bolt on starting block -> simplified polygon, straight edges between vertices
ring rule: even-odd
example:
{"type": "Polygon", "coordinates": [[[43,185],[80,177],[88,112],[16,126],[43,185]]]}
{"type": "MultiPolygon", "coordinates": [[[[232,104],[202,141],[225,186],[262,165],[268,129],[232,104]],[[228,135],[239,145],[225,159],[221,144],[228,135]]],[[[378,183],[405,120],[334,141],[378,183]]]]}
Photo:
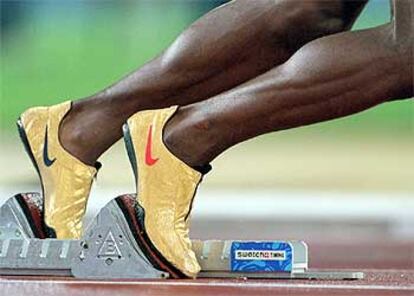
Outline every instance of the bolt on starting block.
{"type": "MultiPolygon", "coordinates": [[[[83,279],[161,279],[170,277],[168,273],[155,269],[138,245],[116,200],[120,198],[129,198],[135,200],[135,195],[122,195],[108,203],[97,215],[85,231],[81,240],[40,239],[35,227],[40,221],[29,217],[27,210],[22,204],[22,200],[37,211],[38,215],[42,218],[42,197],[37,193],[23,193],[10,198],[0,207],[0,275],[33,275],[68,276],[83,279]]],[[[363,279],[364,273],[355,271],[321,271],[308,269],[308,247],[304,241],[251,241],[229,240],[192,240],[193,248],[201,268],[198,278],[256,278],[279,279],[315,279],[344,280],[363,279]]]]}

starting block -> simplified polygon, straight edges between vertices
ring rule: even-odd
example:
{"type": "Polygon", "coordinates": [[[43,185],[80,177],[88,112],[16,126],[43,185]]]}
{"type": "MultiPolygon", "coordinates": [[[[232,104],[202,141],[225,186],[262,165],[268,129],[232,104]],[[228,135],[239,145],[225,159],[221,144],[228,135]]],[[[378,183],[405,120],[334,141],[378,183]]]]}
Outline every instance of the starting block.
{"type": "MultiPolygon", "coordinates": [[[[42,199],[38,193],[24,193],[10,198],[0,209],[0,275],[33,275],[66,276],[82,279],[161,279],[170,277],[169,273],[155,269],[136,242],[123,213],[115,199],[108,203],[98,214],[85,231],[82,239],[76,240],[42,239],[34,226],[42,222],[34,217],[28,219],[27,210],[22,204],[22,200],[37,211],[38,217],[42,217],[42,199]]],[[[203,278],[240,278],[331,279],[344,280],[361,279],[365,276],[362,272],[344,271],[320,271],[308,269],[308,246],[302,241],[281,241],[193,240],[193,248],[202,269],[198,277],[203,278]]],[[[117,198],[126,198],[135,199],[134,195],[125,195],[117,198]]]]}

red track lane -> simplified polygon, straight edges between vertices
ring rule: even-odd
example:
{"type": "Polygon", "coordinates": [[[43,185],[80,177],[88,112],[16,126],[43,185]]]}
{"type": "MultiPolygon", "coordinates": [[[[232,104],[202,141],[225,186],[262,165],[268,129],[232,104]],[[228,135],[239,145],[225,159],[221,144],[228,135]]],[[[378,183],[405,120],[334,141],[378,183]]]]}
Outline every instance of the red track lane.
{"type": "Polygon", "coordinates": [[[123,295],[127,296],[180,295],[204,295],[225,296],[236,295],[240,296],[273,295],[277,294],[284,295],[373,295],[414,295],[414,270],[396,270],[392,271],[374,270],[366,270],[366,279],[355,281],[325,281],[283,280],[259,280],[225,279],[174,280],[151,280],[129,281],[81,281],[68,278],[23,277],[0,277],[0,294],[10,296],[14,295],[71,296],[80,296],[89,295],[106,296],[123,295]]]}
{"type": "Polygon", "coordinates": [[[385,239],[379,240],[363,241],[342,242],[328,241],[323,242],[317,241],[312,241],[308,242],[309,248],[310,267],[314,268],[341,269],[389,269],[414,270],[414,241],[393,241],[385,239]]]}

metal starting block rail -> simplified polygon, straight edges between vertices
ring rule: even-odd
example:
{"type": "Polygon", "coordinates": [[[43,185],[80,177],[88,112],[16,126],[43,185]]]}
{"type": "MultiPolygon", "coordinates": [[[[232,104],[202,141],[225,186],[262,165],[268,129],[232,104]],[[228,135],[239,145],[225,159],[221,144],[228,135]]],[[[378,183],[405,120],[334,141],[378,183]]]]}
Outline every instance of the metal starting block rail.
{"type": "MultiPolygon", "coordinates": [[[[0,207],[0,275],[33,275],[68,276],[83,279],[141,279],[168,278],[169,274],[153,267],[136,242],[123,213],[116,202],[112,200],[101,210],[86,230],[81,240],[36,239],[29,221],[15,195],[0,207]]],[[[342,271],[335,272],[329,271],[313,271],[308,268],[308,247],[303,241],[280,241],[194,240],[193,247],[202,270],[198,277],[203,278],[272,278],[295,279],[361,279],[365,276],[362,272],[342,271]]],[[[41,210],[42,206],[40,195],[36,193],[20,194],[31,200],[41,210]]]]}

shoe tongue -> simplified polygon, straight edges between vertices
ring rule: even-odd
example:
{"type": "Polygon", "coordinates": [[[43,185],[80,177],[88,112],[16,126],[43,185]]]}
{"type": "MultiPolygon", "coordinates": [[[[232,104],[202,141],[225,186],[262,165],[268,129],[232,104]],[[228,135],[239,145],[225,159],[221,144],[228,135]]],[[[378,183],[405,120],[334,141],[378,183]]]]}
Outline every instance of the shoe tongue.
{"type": "Polygon", "coordinates": [[[212,168],[213,167],[209,164],[205,164],[207,165],[197,166],[193,166],[192,168],[197,171],[201,173],[203,175],[204,175],[210,172],[212,168]]]}

